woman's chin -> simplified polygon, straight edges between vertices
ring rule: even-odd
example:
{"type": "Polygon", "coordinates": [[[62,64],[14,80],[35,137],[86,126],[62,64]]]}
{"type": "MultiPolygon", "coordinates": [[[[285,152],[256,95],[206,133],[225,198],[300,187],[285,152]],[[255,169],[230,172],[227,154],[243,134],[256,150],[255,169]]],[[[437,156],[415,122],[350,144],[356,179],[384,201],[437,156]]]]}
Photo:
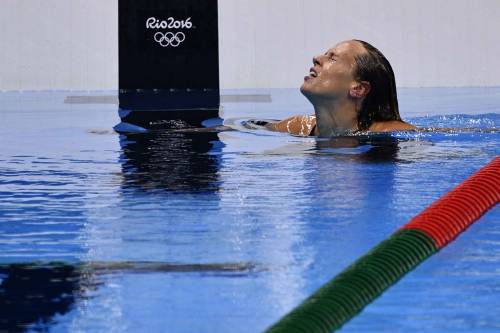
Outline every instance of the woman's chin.
{"type": "Polygon", "coordinates": [[[300,88],[300,92],[307,98],[310,100],[310,98],[312,95],[312,93],[310,87],[308,87],[308,83],[307,81],[303,83],[300,88]]]}
{"type": "Polygon", "coordinates": [[[307,84],[307,82],[304,82],[300,87],[300,92],[305,95],[308,93],[307,84]]]}

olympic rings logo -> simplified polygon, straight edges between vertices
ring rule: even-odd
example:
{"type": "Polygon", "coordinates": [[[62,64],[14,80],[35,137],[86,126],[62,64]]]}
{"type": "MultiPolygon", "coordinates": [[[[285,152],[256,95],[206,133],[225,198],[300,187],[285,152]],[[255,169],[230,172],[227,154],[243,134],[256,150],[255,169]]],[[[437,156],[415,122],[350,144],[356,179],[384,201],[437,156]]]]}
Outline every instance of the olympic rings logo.
{"type": "Polygon", "coordinates": [[[154,35],[154,40],[158,43],[163,47],[172,46],[172,47],[176,47],[180,45],[185,39],[185,34],[182,32],[176,32],[175,34],[171,32],[165,32],[167,33],[160,32],[156,32],[154,35]]]}

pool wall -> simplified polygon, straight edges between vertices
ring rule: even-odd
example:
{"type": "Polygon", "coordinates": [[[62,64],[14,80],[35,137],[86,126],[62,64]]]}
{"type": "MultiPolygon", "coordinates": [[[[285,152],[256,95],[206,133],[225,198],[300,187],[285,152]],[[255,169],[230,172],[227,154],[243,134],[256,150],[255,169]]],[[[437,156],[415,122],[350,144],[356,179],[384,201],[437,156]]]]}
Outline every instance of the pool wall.
{"type": "MultiPolygon", "coordinates": [[[[344,39],[357,38],[371,42],[387,56],[394,69],[398,85],[406,87],[467,86],[500,86],[500,68],[497,64],[500,45],[498,41],[500,2],[494,0],[475,2],[464,0],[416,1],[374,1],[362,0],[358,2],[322,0],[311,1],[299,0],[219,0],[219,24],[221,88],[284,88],[297,87],[310,66],[312,57],[323,52],[333,44],[344,39]]],[[[118,86],[118,1],[82,0],[22,0],[5,0],[0,3],[0,90],[115,90],[118,86]]]]}

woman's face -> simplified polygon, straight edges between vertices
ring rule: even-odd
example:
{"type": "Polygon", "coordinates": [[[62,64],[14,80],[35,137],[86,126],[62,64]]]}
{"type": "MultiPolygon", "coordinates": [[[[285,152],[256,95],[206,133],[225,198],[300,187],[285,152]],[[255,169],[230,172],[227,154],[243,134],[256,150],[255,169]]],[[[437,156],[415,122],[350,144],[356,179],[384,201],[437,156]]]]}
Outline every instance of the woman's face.
{"type": "Polygon", "coordinates": [[[313,57],[313,65],[315,66],[311,67],[309,75],[305,77],[300,90],[312,103],[324,99],[337,99],[341,97],[348,97],[349,90],[356,82],[353,76],[353,71],[355,64],[355,56],[356,56],[366,51],[361,43],[352,40],[342,42],[327,50],[324,54],[313,57]]]}

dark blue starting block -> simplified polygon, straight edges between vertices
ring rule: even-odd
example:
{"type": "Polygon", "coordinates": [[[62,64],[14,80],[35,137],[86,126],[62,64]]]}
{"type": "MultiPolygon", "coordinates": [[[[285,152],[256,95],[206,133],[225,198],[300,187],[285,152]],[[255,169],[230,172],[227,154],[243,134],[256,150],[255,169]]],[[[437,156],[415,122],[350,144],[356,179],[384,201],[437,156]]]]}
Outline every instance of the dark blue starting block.
{"type": "Polygon", "coordinates": [[[218,15],[217,0],[119,0],[119,114],[122,122],[114,128],[120,132],[144,131],[151,129],[197,127],[220,122],[219,113],[220,101],[218,43],[218,15]]]}

